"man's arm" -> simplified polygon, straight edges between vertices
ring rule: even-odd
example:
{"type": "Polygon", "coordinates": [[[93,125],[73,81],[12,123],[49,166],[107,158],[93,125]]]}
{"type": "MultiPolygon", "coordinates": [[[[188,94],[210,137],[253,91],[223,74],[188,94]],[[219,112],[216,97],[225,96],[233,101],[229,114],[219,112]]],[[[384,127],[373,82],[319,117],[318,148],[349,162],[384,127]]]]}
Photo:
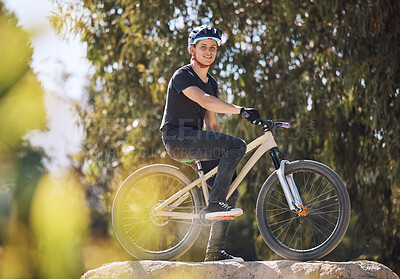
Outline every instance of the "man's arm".
{"type": "Polygon", "coordinates": [[[204,121],[204,126],[205,130],[207,130],[219,132],[221,131],[219,126],[217,118],[216,113],[208,110],[206,110],[204,121]]]}
{"type": "Polygon", "coordinates": [[[204,92],[204,91],[197,87],[192,86],[187,88],[182,91],[188,98],[197,103],[204,108],[209,111],[217,113],[240,114],[241,107],[226,102],[204,92]]]}

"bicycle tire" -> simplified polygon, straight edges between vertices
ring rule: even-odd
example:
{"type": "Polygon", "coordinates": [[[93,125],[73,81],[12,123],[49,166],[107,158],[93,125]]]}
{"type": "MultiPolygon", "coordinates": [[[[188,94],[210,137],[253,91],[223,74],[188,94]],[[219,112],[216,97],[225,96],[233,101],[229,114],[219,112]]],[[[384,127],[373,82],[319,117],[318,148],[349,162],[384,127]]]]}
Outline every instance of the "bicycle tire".
{"type": "Polygon", "coordinates": [[[319,259],[325,256],[335,249],[345,235],[350,221],[351,209],[350,199],[346,187],[338,175],[330,168],[318,162],[305,160],[288,163],[285,167],[285,176],[292,174],[304,205],[310,210],[306,216],[302,216],[289,209],[278,178],[276,171],[269,176],[262,187],[258,196],[256,210],[258,228],[266,244],[277,254],[286,259],[305,261],[319,259]]]}
{"type": "MultiPolygon", "coordinates": [[[[112,222],[115,235],[122,246],[126,251],[137,259],[146,260],[172,260],[182,255],[189,250],[199,236],[201,229],[198,220],[194,219],[188,221],[172,219],[168,217],[155,217],[151,214],[151,210],[158,204],[190,183],[191,181],[185,174],[176,167],[162,164],[157,164],[144,167],[131,174],[120,186],[114,199],[112,210],[112,222]]],[[[190,189],[188,197],[173,211],[199,213],[204,206],[201,194],[198,187],[190,189]]]]}

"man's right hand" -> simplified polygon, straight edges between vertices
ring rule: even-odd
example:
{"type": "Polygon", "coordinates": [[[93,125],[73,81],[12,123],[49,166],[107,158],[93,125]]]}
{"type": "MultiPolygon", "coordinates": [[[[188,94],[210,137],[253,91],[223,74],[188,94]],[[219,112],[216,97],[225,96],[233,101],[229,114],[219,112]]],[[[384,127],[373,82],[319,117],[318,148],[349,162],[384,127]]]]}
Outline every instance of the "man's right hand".
{"type": "Polygon", "coordinates": [[[255,108],[250,108],[242,107],[240,113],[241,115],[249,121],[254,124],[259,125],[261,124],[261,118],[259,113],[257,109],[255,108]]]}

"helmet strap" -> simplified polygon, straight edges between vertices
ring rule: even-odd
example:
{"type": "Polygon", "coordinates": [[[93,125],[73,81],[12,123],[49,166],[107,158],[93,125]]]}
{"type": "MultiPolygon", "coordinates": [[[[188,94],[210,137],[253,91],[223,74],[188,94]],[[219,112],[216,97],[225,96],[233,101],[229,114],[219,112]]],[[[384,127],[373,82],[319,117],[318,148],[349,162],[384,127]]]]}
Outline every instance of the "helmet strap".
{"type": "Polygon", "coordinates": [[[207,68],[211,66],[212,64],[212,63],[208,65],[205,65],[201,63],[197,60],[196,55],[194,51],[191,51],[192,56],[192,60],[193,60],[198,64],[200,68],[207,68]]]}

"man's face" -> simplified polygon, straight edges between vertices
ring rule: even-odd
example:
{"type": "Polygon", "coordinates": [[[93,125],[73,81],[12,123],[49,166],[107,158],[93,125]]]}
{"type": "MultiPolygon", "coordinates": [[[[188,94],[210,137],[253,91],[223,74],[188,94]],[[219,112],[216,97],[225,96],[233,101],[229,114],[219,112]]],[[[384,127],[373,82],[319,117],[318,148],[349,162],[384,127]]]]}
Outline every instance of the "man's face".
{"type": "Polygon", "coordinates": [[[216,41],[212,39],[205,39],[198,42],[197,42],[193,49],[196,55],[196,58],[201,64],[206,65],[211,65],[214,61],[216,57],[217,52],[217,48],[218,46],[216,41]]]}

